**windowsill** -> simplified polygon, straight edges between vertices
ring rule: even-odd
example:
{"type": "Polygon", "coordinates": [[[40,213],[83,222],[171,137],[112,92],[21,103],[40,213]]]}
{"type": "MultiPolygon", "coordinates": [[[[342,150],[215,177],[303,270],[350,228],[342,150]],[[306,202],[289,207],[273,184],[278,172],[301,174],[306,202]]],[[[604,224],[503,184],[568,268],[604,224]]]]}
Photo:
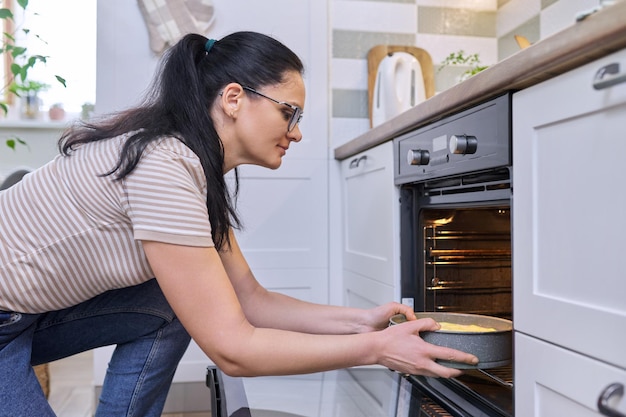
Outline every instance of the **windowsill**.
{"type": "Polygon", "coordinates": [[[67,127],[74,120],[63,120],[59,121],[43,120],[4,120],[0,121],[0,129],[4,129],[8,128],[13,129],[58,129],[67,127]]]}
{"type": "Polygon", "coordinates": [[[23,119],[15,116],[15,111],[10,111],[7,118],[0,118],[0,129],[63,129],[70,126],[75,121],[80,118],[80,113],[73,113],[67,112],[63,120],[53,120],[49,119],[47,112],[43,112],[39,118],[33,119],[23,119]]]}

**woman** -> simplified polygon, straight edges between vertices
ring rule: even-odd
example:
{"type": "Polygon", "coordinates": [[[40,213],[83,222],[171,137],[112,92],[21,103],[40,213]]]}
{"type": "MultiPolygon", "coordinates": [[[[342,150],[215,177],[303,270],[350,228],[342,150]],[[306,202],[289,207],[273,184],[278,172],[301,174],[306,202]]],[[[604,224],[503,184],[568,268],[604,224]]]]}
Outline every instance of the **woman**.
{"type": "Polygon", "coordinates": [[[258,33],[240,32],[215,41],[196,34],[187,35],[167,52],[150,93],[142,104],[104,119],[72,127],[60,140],[61,155],[0,195],[0,416],[53,416],[30,367],[100,346],[117,344],[108,369],[96,416],[159,416],[177,364],[191,339],[227,374],[244,376],[307,373],[376,363],[404,373],[452,377],[461,372],[435,363],[436,358],[476,363],[474,355],[423,343],[418,332],[439,328],[433,320],[416,320],[412,310],[395,302],[369,310],[317,305],[267,291],[255,280],[232,232],[239,224],[223,175],[245,163],[276,169],[290,146],[302,140],[298,125],[305,99],[302,63],[294,53],[276,40],[258,33]],[[390,316],[402,312],[412,320],[404,325],[385,328],[390,316]]]}

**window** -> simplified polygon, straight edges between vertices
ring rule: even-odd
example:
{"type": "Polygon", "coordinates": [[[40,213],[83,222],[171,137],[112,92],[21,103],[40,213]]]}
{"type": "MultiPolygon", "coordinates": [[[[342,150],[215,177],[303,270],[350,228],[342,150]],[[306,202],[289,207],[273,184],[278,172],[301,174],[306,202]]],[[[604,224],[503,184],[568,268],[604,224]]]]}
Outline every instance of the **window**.
{"type": "Polygon", "coordinates": [[[40,93],[43,110],[47,110],[52,104],[61,103],[68,113],[80,113],[83,104],[88,103],[95,104],[96,90],[96,0],[30,0],[25,13],[17,4],[13,6],[16,28],[29,28],[29,35],[25,36],[18,30],[16,36],[19,44],[28,48],[29,55],[38,54],[48,57],[46,63],[39,63],[29,71],[28,79],[50,85],[49,89],[40,93]],[[63,77],[66,81],[66,88],[56,80],[55,75],[63,77]]]}

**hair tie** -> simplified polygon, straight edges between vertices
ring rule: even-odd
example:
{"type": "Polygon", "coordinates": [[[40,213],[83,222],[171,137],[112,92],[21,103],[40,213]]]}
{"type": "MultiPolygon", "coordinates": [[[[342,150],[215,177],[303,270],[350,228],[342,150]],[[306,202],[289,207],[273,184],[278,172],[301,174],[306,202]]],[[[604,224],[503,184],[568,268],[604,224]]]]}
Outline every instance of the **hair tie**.
{"type": "Polygon", "coordinates": [[[209,53],[213,46],[217,41],[218,40],[212,39],[208,39],[206,43],[205,44],[205,49],[207,53],[209,53]]]}

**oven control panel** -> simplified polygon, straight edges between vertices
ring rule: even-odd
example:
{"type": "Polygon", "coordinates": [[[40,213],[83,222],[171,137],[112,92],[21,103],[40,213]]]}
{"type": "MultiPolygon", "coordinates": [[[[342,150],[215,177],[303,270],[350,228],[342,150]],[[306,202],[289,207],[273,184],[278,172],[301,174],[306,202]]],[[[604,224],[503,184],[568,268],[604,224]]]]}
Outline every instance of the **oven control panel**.
{"type": "Polygon", "coordinates": [[[395,183],[401,184],[454,175],[511,165],[511,128],[510,95],[507,94],[403,135],[394,139],[395,183]]]}

